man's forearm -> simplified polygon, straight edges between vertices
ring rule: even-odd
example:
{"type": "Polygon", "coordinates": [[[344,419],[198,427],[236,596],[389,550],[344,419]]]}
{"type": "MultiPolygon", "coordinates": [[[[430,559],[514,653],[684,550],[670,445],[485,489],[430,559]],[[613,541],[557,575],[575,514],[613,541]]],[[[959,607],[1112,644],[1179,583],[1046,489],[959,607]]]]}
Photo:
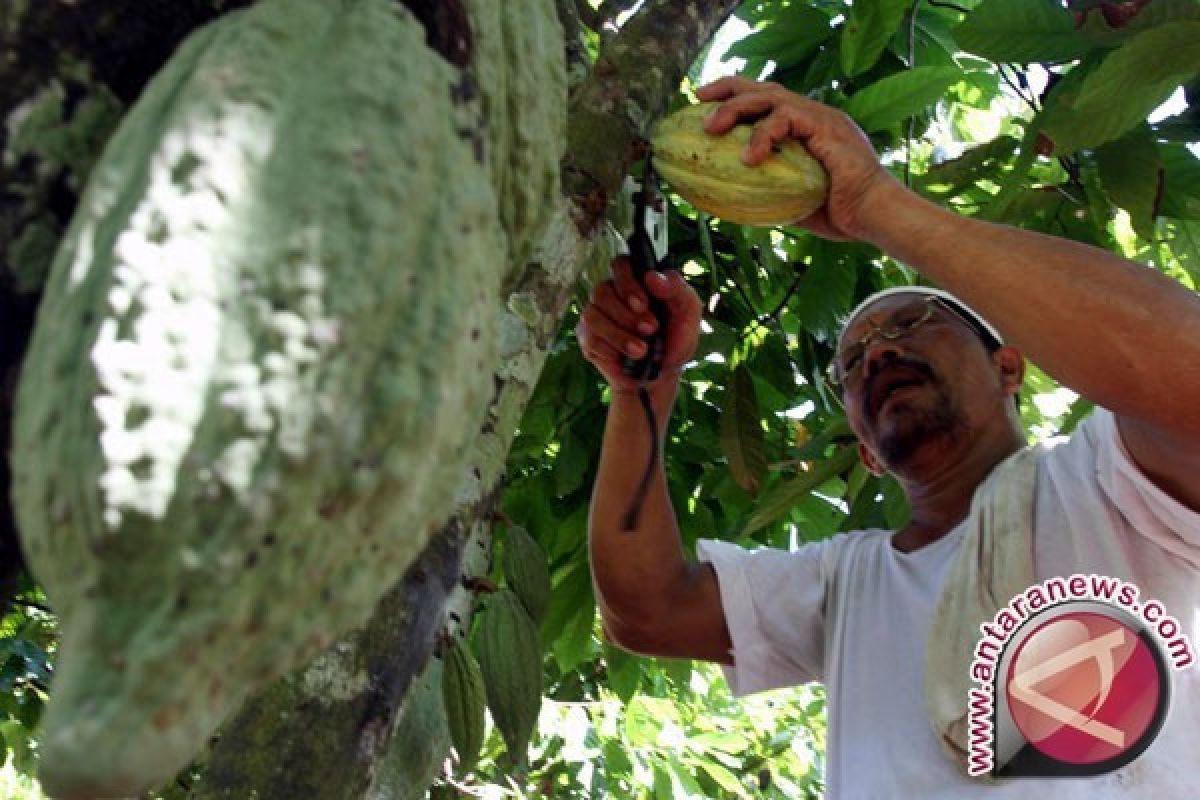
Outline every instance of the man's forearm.
{"type": "Polygon", "coordinates": [[[1082,243],[962,217],[924,200],[897,185],[875,197],[865,217],[868,240],[958,296],[995,324],[1009,341],[1059,381],[1105,407],[1187,435],[1200,437],[1200,416],[1193,413],[1200,396],[1200,298],[1155,270],[1082,243]]]}
{"type": "MultiPolygon", "coordinates": [[[[658,461],[634,531],[623,531],[625,518],[638,489],[651,454],[648,420],[636,392],[615,392],[610,406],[593,493],[589,521],[589,543],[592,568],[601,608],[608,623],[636,627],[645,615],[654,613],[652,590],[667,584],[671,576],[685,569],[677,522],[668,497],[662,457],[658,461]]],[[[661,453],[668,421],[678,387],[671,378],[664,378],[652,394],[661,453]]]]}

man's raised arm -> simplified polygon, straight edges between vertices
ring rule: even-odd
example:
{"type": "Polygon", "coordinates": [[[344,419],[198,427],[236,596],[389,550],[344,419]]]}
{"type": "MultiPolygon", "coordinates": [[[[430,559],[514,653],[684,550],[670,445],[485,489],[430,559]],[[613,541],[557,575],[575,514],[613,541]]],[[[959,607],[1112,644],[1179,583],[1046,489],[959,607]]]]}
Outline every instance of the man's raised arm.
{"type": "Polygon", "coordinates": [[[1186,504],[1200,509],[1200,386],[1200,297],[1153,269],[1078,242],[959,216],[916,195],[893,178],[879,163],[866,137],[844,113],[772,85],[730,77],[701,88],[700,99],[725,101],[707,123],[710,133],[724,133],[742,116],[761,116],[744,159],[750,164],[763,160],[774,142],[789,136],[801,139],[831,174],[831,195],[827,207],[802,223],[820,235],[869,241],[958,296],[996,325],[1009,341],[1060,382],[1115,413],[1127,448],[1151,478],[1186,504]]]}
{"type": "MultiPolygon", "coordinates": [[[[657,462],[634,529],[626,531],[623,525],[652,453],[649,423],[637,393],[638,383],[621,373],[622,356],[642,357],[646,351],[640,337],[654,331],[645,291],[632,276],[627,259],[614,262],[614,279],[598,286],[576,330],[582,351],[611,384],[612,396],[589,516],[590,560],[598,603],[607,636],[622,647],[650,655],[693,658],[729,663],[731,647],[714,570],[709,565],[689,562],[683,553],[677,521],[668,496],[661,457],[657,462]]],[[[650,288],[667,306],[669,315],[662,375],[647,386],[656,419],[660,454],[682,367],[690,359],[696,347],[701,307],[699,298],[678,272],[669,272],[666,281],[650,276],[650,288]]]]}

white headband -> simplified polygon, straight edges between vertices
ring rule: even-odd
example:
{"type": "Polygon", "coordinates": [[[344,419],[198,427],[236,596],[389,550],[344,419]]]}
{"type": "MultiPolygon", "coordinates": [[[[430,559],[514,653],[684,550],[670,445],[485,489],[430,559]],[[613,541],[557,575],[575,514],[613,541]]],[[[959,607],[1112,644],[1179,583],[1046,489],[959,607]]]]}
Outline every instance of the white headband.
{"type": "Polygon", "coordinates": [[[902,286],[881,290],[869,296],[856,306],[847,317],[838,336],[838,350],[840,351],[845,333],[856,319],[868,306],[885,297],[898,294],[912,294],[937,297],[951,303],[955,309],[964,311],[1001,346],[1005,342],[999,331],[973,309],[955,296],[941,289],[919,286],[902,286]]]}

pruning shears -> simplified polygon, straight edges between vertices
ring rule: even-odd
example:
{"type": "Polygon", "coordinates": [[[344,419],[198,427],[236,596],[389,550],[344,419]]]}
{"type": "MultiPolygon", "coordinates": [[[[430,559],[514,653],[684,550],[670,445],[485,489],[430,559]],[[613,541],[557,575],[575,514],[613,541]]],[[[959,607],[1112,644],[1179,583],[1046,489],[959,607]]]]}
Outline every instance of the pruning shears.
{"type": "MultiPolygon", "coordinates": [[[[659,189],[658,177],[653,167],[650,151],[645,156],[640,189],[635,193],[633,232],[628,242],[629,254],[635,278],[645,287],[646,277],[651,271],[663,273],[667,252],[667,217],[664,198],[659,189]]],[[[658,377],[665,353],[665,335],[668,313],[666,306],[660,299],[647,292],[650,308],[657,321],[655,333],[645,339],[647,347],[646,355],[637,360],[626,356],[623,363],[623,373],[645,383],[658,377]]]]}

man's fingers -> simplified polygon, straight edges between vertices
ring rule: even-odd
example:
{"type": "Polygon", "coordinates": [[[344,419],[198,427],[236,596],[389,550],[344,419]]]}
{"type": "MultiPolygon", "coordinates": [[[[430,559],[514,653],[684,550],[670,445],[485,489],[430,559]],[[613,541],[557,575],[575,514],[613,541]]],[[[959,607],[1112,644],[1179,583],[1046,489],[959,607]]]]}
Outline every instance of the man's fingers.
{"type": "Polygon", "coordinates": [[[708,102],[724,100],[739,92],[763,86],[761,83],[739,76],[727,76],[700,87],[696,91],[697,98],[703,102],[708,102]]]}
{"type": "Polygon", "coordinates": [[[639,312],[633,311],[629,304],[619,293],[612,281],[607,281],[596,287],[593,302],[604,314],[616,323],[630,331],[638,328],[641,333],[640,327],[647,321],[653,323],[654,317],[649,311],[639,312]]]}
{"type": "Polygon", "coordinates": [[[648,302],[644,287],[634,276],[632,263],[627,256],[620,256],[613,260],[612,269],[616,289],[620,297],[633,312],[642,313],[648,309],[648,302]]]}
{"type": "Polygon", "coordinates": [[[581,347],[591,348],[597,352],[603,352],[606,346],[610,352],[617,352],[637,358],[645,354],[646,345],[637,334],[623,327],[608,317],[594,305],[585,310],[581,323],[584,334],[581,340],[581,347]]]}
{"type": "Polygon", "coordinates": [[[761,120],[756,124],[751,138],[742,155],[743,162],[750,166],[758,164],[770,155],[774,146],[789,136],[791,125],[788,116],[778,109],[776,112],[761,120]]]}
{"type": "Polygon", "coordinates": [[[689,317],[698,317],[700,304],[698,296],[686,281],[680,271],[674,269],[659,273],[652,273],[647,280],[647,285],[650,291],[658,298],[664,301],[670,314],[674,317],[682,315],[689,317]]]}
{"type": "Polygon", "coordinates": [[[774,109],[777,99],[772,92],[763,90],[741,93],[727,100],[707,117],[704,127],[709,134],[719,135],[731,129],[744,117],[759,116],[774,109]]]}

